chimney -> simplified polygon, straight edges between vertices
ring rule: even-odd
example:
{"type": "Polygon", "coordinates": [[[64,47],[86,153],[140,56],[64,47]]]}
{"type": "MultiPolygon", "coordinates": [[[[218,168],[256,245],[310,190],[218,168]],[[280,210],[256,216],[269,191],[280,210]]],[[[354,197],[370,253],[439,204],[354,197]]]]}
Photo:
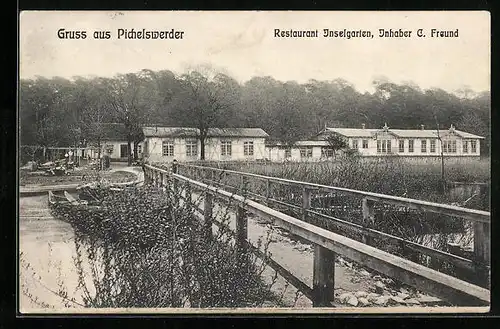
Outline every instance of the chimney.
{"type": "Polygon", "coordinates": [[[362,127],[362,129],[365,129],[365,124],[363,122],[362,127]]]}
{"type": "Polygon", "coordinates": [[[424,130],[425,127],[422,123],[421,126],[421,130],[424,130]]]}

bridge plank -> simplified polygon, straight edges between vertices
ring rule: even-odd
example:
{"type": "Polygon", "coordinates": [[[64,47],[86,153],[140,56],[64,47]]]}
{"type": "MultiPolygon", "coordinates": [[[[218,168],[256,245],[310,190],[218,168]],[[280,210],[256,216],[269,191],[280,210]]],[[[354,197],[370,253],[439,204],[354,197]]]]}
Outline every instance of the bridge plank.
{"type": "Polygon", "coordinates": [[[418,264],[348,238],[299,220],[271,209],[265,209],[261,204],[252,204],[248,206],[249,211],[253,211],[258,215],[273,221],[293,233],[377,271],[421,290],[426,291],[451,302],[459,300],[476,305],[484,305],[490,303],[490,295],[488,290],[439,272],[418,264]]]}

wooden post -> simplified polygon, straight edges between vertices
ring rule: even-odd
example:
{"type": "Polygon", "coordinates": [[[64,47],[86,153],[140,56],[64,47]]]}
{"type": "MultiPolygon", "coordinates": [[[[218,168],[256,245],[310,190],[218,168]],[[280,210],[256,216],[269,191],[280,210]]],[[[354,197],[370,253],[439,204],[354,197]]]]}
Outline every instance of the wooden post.
{"type": "Polygon", "coordinates": [[[238,251],[238,255],[243,255],[241,254],[245,253],[246,247],[246,242],[248,235],[247,219],[245,215],[245,210],[242,205],[237,206],[236,221],[236,246],[238,251]]]}
{"type": "Polygon", "coordinates": [[[474,228],[474,260],[477,265],[476,273],[478,277],[477,279],[484,284],[489,284],[489,276],[490,256],[490,227],[489,223],[478,222],[474,222],[473,226],[474,228]]]}
{"type": "Polygon", "coordinates": [[[191,186],[188,182],[186,185],[186,188],[184,189],[185,193],[185,198],[188,205],[192,204],[192,199],[191,186]]]}
{"type": "Polygon", "coordinates": [[[307,210],[310,208],[311,204],[311,190],[305,187],[303,188],[302,205],[302,220],[305,221],[306,221],[307,217],[307,210]]]}
{"type": "MultiPolygon", "coordinates": [[[[372,200],[363,197],[362,204],[363,226],[366,227],[370,227],[372,223],[373,225],[374,219],[374,206],[375,202],[372,200]]],[[[363,234],[362,238],[362,242],[366,244],[371,244],[372,242],[370,238],[364,234],[363,234]]]]}
{"type": "Polygon", "coordinates": [[[206,192],[204,202],[204,219],[205,231],[207,240],[211,239],[212,237],[212,225],[213,217],[212,219],[213,211],[213,199],[212,195],[206,192]]]}
{"type": "Polygon", "coordinates": [[[335,266],[335,253],[319,245],[315,245],[314,254],[313,281],[313,293],[314,297],[313,302],[313,307],[332,307],[331,303],[334,299],[334,288],[335,266]]]}
{"type": "Polygon", "coordinates": [[[173,173],[177,173],[178,171],[178,164],[176,160],[175,159],[172,163],[172,171],[173,173]]]}
{"type": "Polygon", "coordinates": [[[241,177],[241,193],[243,197],[246,197],[246,178],[243,174],[241,177]]]}
{"type": "Polygon", "coordinates": [[[269,206],[269,200],[271,193],[271,183],[270,179],[267,179],[266,182],[266,205],[269,206]]]}
{"type": "Polygon", "coordinates": [[[162,171],[160,174],[160,187],[163,187],[164,185],[164,174],[162,171]]]}
{"type": "MultiPolygon", "coordinates": [[[[174,194],[177,193],[178,193],[178,182],[172,175],[172,187],[174,194]]],[[[177,174],[178,170],[178,166],[177,161],[174,160],[172,163],[172,172],[173,174],[177,174]]]]}

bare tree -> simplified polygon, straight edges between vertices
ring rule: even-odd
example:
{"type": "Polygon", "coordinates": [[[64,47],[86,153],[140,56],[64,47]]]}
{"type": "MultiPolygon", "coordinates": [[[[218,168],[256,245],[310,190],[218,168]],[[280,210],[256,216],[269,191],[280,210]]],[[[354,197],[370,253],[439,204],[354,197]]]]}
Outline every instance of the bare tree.
{"type": "Polygon", "coordinates": [[[336,155],[336,151],[348,148],[348,146],[345,140],[341,137],[336,134],[332,133],[327,136],[326,140],[328,144],[329,148],[333,150],[334,155],[336,155]]]}
{"type": "Polygon", "coordinates": [[[231,100],[230,94],[228,86],[231,82],[231,78],[221,73],[215,73],[205,70],[205,72],[193,71],[184,74],[180,77],[181,91],[177,96],[175,111],[178,122],[182,122],[186,127],[197,128],[197,136],[201,145],[200,156],[201,160],[205,160],[205,148],[210,129],[226,123],[229,116],[228,114],[234,104],[231,100]]]}
{"type": "Polygon", "coordinates": [[[141,125],[147,116],[148,110],[147,106],[141,94],[146,92],[146,86],[141,79],[141,76],[131,73],[123,75],[118,75],[111,79],[105,79],[106,87],[106,103],[113,112],[114,116],[125,128],[127,143],[127,150],[128,164],[132,165],[132,143],[136,145],[141,139],[142,134],[141,125]]]}

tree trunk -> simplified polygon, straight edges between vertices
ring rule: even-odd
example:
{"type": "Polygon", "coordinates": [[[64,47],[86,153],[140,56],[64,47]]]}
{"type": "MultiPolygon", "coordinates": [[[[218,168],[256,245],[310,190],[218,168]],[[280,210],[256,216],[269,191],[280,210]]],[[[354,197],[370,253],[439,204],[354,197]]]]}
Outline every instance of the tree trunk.
{"type": "Polygon", "coordinates": [[[101,152],[101,142],[100,137],[97,142],[98,150],[98,158],[99,168],[100,170],[104,169],[102,167],[103,163],[102,165],[101,152]]]}
{"type": "Polygon", "coordinates": [[[131,145],[132,143],[131,138],[132,137],[128,136],[127,141],[127,146],[128,166],[131,166],[132,164],[132,157],[131,152],[132,148],[131,145]]]}
{"type": "Polygon", "coordinates": [[[98,157],[100,160],[101,156],[101,143],[100,138],[97,143],[98,151],[98,157]]]}
{"type": "Polygon", "coordinates": [[[138,159],[138,146],[139,142],[135,141],[137,142],[134,142],[134,161],[137,161],[138,159]]]}
{"type": "Polygon", "coordinates": [[[201,148],[200,153],[200,158],[201,160],[205,160],[205,136],[200,136],[200,144],[201,148]]]}

